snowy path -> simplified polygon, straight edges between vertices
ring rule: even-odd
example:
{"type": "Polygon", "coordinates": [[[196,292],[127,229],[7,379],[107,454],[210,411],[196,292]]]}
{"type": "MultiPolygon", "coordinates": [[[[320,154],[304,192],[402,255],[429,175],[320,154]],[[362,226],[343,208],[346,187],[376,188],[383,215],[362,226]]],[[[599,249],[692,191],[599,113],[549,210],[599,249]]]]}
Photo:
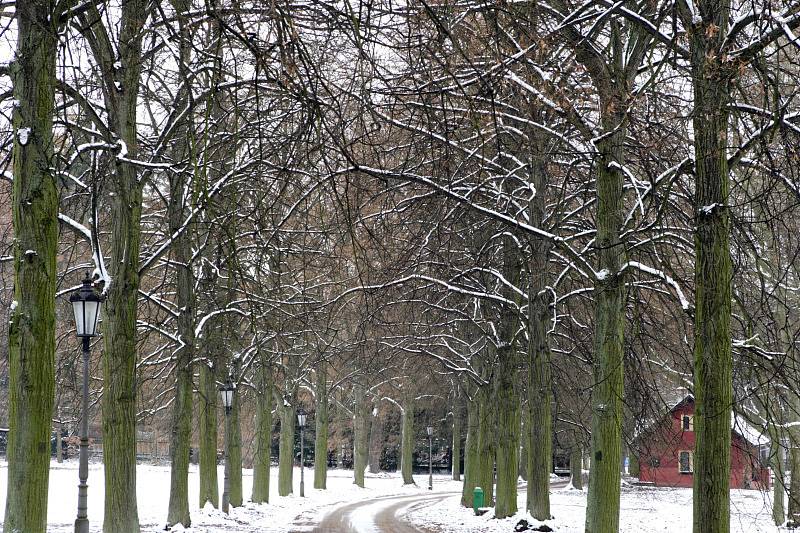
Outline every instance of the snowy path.
{"type": "Polygon", "coordinates": [[[417,533],[430,531],[418,526],[416,527],[404,521],[401,517],[412,508],[419,509],[436,504],[447,498],[459,496],[460,492],[436,492],[413,496],[391,496],[353,503],[336,508],[331,512],[316,526],[311,526],[307,529],[296,529],[292,532],[299,533],[305,531],[312,531],[318,533],[366,533],[381,532],[404,533],[417,533]]]}

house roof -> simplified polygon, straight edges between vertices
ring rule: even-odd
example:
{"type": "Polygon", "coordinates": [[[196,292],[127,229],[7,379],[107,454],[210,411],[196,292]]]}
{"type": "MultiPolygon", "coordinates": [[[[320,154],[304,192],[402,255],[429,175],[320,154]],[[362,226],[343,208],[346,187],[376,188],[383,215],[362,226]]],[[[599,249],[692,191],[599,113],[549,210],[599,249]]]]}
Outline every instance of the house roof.
{"type": "MultiPolygon", "coordinates": [[[[748,422],[741,415],[731,412],[731,428],[733,432],[741,437],[754,446],[761,446],[769,444],[770,439],[758,429],[754,427],[748,422]]],[[[669,409],[668,413],[671,413],[683,405],[690,403],[694,403],[694,396],[691,394],[686,394],[683,398],[678,401],[669,409]]]]}

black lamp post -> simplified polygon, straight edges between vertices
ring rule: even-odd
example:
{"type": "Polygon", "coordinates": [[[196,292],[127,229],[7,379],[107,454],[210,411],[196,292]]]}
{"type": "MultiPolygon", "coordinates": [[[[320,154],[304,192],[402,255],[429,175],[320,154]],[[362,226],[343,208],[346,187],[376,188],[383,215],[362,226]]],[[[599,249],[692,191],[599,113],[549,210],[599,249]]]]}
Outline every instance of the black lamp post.
{"type": "Polygon", "coordinates": [[[230,414],[233,402],[235,388],[229,377],[224,385],[219,388],[223,405],[225,410],[225,425],[224,448],[225,465],[224,466],[224,479],[222,501],[222,511],[227,514],[229,513],[230,481],[229,441],[230,427],[230,414]]]}
{"type": "Polygon", "coordinates": [[[429,481],[428,490],[432,490],[433,486],[432,485],[432,443],[433,427],[428,425],[426,429],[429,441],[429,481]]]}
{"type": "Polygon", "coordinates": [[[90,339],[97,335],[97,326],[102,300],[102,296],[95,291],[90,277],[87,273],[80,288],[70,296],[70,301],[73,307],[76,325],[76,335],[82,339],[83,365],[82,412],[80,431],[79,480],[78,511],[74,529],[75,533],[89,533],[89,523],[87,514],[88,446],[88,412],[90,339]]]}
{"type": "Polygon", "coordinates": [[[304,498],[304,430],[306,426],[307,416],[302,407],[298,411],[297,415],[298,421],[298,425],[300,429],[300,464],[301,468],[300,477],[300,496],[304,498]]]}

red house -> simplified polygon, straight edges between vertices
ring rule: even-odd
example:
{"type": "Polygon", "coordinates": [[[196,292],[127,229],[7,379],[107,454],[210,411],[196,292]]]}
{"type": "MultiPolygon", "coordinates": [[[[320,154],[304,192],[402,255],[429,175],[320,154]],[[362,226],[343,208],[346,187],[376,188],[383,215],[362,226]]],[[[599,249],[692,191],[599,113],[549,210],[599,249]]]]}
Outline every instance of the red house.
{"type": "MultiPolygon", "coordinates": [[[[639,463],[639,478],[641,482],[652,483],[658,486],[693,487],[693,460],[695,445],[694,422],[694,397],[688,394],[657,422],[651,425],[638,436],[635,441],[639,463]]],[[[732,415],[732,426],[730,488],[769,489],[770,471],[762,462],[760,454],[761,449],[769,444],[768,440],[739,417],[732,415]]]]}

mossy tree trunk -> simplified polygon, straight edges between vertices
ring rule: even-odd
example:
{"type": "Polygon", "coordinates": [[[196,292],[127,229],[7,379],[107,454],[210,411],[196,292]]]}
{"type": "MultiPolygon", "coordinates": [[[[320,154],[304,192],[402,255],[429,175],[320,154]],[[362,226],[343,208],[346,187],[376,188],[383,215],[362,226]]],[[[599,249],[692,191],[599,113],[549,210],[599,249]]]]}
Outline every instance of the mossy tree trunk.
{"type": "Polygon", "coordinates": [[[289,399],[284,399],[278,410],[280,414],[281,424],[279,443],[279,470],[278,491],[280,496],[286,496],[293,493],[294,440],[295,436],[295,418],[296,414],[295,399],[294,395],[289,399]]]}
{"type": "Polygon", "coordinates": [[[366,396],[366,391],[364,386],[357,383],[354,388],[354,482],[358,487],[365,487],[364,476],[368,459],[368,450],[371,416],[371,405],[366,396]]]}
{"type": "Polygon", "coordinates": [[[456,393],[453,405],[452,447],[451,460],[452,464],[451,468],[452,478],[455,481],[461,481],[461,467],[462,427],[462,418],[463,404],[462,395],[459,388],[456,393]]]}
{"type": "Polygon", "coordinates": [[[414,441],[415,432],[414,427],[414,412],[415,408],[413,395],[408,395],[404,402],[402,415],[401,444],[401,473],[404,485],[414,484],[413,473],[413,463],[414,441]]]}
{"type": "Polygon", "coordinates": [[[520,407],[517,383],[517,370],[516,342],[498,349],[499,362],[497,376],[495,383],[495,431],[494,438],[497,468],[495,514],[496,518],[505,518],[517,513],[517,488],[519,455],[520,407]]]}
{"type": "Polygon", "coordinates": [[[523,406],[521,413],[522,420],[520,433],[521,437],[521,447],[519,465],[520,478],[527,482],[528,480],[528,468],[530,440],[530,409],[526,402],[523,406]]]}
{"type": "Polygon", "coordinates": [[[316,380],[315,393],[316,403],[315,426],[315,446],[314,479],[314,488],[319,489],[326,489],[327,480],[328,442],[329,421],[328,418],[328,397],[327,366],[325,362],[321,361],[318,365],[316,371],[316,380]]]}
{"type": "Polygon", "coordinates": [[[790,440],[791,446],[789,452],[789,457],[791,472],[788,501],[787,520],[789,526],[796,527],[800,527],[800,450],[796,436],[790,440]]]}
{"type": "Polygon", "coordinates": [[[483,489],[485,506],[494,506],[494,464],[496,446],[495,415],[497,409],[491,400],[491,393],[492,381],[490,383],[479,388],[477,394],[479,406],[478,427],[478,462],[477,485],[483,489]]]}
{"type": "Polygon", "coordinates": [[[229,452],[230,469],[229,474],[230,492],[229,499],[231,507],[240,507],[243,503],[242,455],[242,442],[240,416],[242,401],[243,403],[243,389],[240,382],[241,364],[241,359],[237,358],[233,360],[232,369],[233,378],[236,385],[236,391],[229,415],[230,419],[229,452]]]}
{"type": "Polygon", "coordinates": [[[110,131],[115,135],[106,142],[118,144],[120,157],[116,157],[107,187],[111,195],[110,205],[111,235],[110,287],[106,289],[103,362],[104,391],[102,399],[105,488],[103,531],[107,533],[139,533],[136,490],[136,410],[137,308],[140,279],[139,269],[143,181],[139,177],[136,167],[128,161],[138,158],[137,118],[140,77],[142,66],[142,41],[150,3],[146,0],[129,0],[121,4],[119,16],[118,43],[114,45],[111,33],[106,30],[104,17],[96,6],[90,6],[82,16],[81,26],[84,36],[89,42],[99,69],[110,131]]]}
{"type": "MultiPolygon", "coordinates": [[[[183,342],[176,352],[176,380],[172,419],[170,450],[171,475],[167,522],[168,528],[179,523],[188,528],[191,524],[188,489],[188,476],[192,415],[192,363],[194,356],[194,322],[195,304],[194,279],[192,267],[191,229],[180,234],[175,240],[173,247],[173,263],[176,270],[176,302],[179,313],[177,323],[178,337],[183,342]]],[[[170,233],[174,234],[179,231],[188,215],[188,200],[184,193],[188,178],[187,174],[179,170],[169,173],[170,189],[168,212],[170,233]]],[[[180,61],[179,66],[182,82],[188,85],[188,75],[186,68],[190,60],[191,40],[185,18],[190,6],[188,0],[171,0],[178,16],[180,61]]],[[[193,135],[189,121],[185,120],[176,130],[175,159],[194,163],[192,152],[193,135]]],[[[180,91],[179,100],[181,108],[188,103],[187,90],[185,85],[180,91]]]]}
{"type": "MultiPolygon", "coordinates": [[[[625,309],[624,275],[620,272],[624,257],[624,247],[619,235],[623,214],[623,191],[624,177],[622,170],[626,132],[624,112],[626,104],[623,90],[617,90],[601,97],[600,106],[606,110],[601,120],[605,135],[597,144],[599,153],[596,162],[597,187],[596,246],[598,257],[598,273],[595,283],[595,313],[591,448],[592,468],[590,476],[586,520],[586,533],[612,533],[618,531],[619,521],[622,405],[623,392],[623,344],[625,309]]],[[[623,46],[619,39],[613,39],[615,49],[623,46]]],[[[625,86],[624,74],[618,82],[625,86]]]]}
{"type": "Polygon", "coordinates": [[[218,439],[217,398],[218,394],[214,369],[204,363],[199,365],[198,415],[199,423],[198,433],[199,445],[199,474],[200,478],[199,505],[201,509],[209,502],[217,509],[219,505],[219,495],[217,465],[217,443],[218,439]]]}
{"type": "MultiPolygon", "coordinates": [[[[539,521],[551,518],[549,497],[550,467],[552,459],[552,410],[551,405],[552,385],[548,331],[550,316],[546,288],[548,284],[547,270],[551,244],[535,237],[530,239],[531,255],[528,267],[530,279],[528,290],[530,306],[527,325],[529,338],[527,358],[528,368],[528,419],[526,439],[527,443],[527,477],[528,482],[526,504],[528,512],[539,521]]],[[[532,150],[530,180],[537,193],[529,203],[529,215],[531,223],[541,227],[545,218],[545,192],[547,180],[545,164],[542,158],[543,151],[536,147],[532,150]]]]}
{"type": "Polygon", "coordinates": [[[479,419],[479,403],[471,399],[467,401],[467,428],[465,446],[464,476],[461,502],[464,507],[472,507],[473,501],[473,492],[475,487],[478,486],[478,475],[480,468],[479,461],[478,435],[479,419]]]}
{"type": "Polygon", "coordinates": [[[257,365],[258,379],[258,389],[256,393],[257,410],[256,415],[256,425],[252,501],[256,503],[269,503],[271,449],[273,420],[272,409],[274,403],[273,394],[272,373],[265,356],[259,354],[259,361],[257,365]]]}
{"type": "Polygon", "coordinates": [[[17,38],[16,60],[10,66],[14,98],[18,103],[13,112],[13,168],[14,174],[12,200],[14,239],[14,305],[10,313],[9,336],[9,394],[8,487],[5,511],[4,532],[45,533],[47,518],[51,420],[54,402],[56,253],[58,234],[58,195],[55,176],[49,171],[53,166],[53,119],[56,47],[58,34],[56,4],[54,0],[32,0],[16,4],[17,38]]]}
{"type": "Polygon", "coordinates": [[[723,53],[720,49],[727,33],[730,11],[730,0],[701,0],[695,3],[701,22],[693,27],[689,35],[694,103],[693,117],[695,152],[695,299],[696,303],[694,353],[695,434],[694,473],[694,508],[693,525],[695,533],[727,533],[730,528],[730,498],[729,494],[731,438],[730,415],[733,397],[732,388],[731,318],[732,272],[729,241],[730,231],[730,217],[728,205],[729,185],[727,145],[731,80],[736,64],[716,59],[723,53]]]}

